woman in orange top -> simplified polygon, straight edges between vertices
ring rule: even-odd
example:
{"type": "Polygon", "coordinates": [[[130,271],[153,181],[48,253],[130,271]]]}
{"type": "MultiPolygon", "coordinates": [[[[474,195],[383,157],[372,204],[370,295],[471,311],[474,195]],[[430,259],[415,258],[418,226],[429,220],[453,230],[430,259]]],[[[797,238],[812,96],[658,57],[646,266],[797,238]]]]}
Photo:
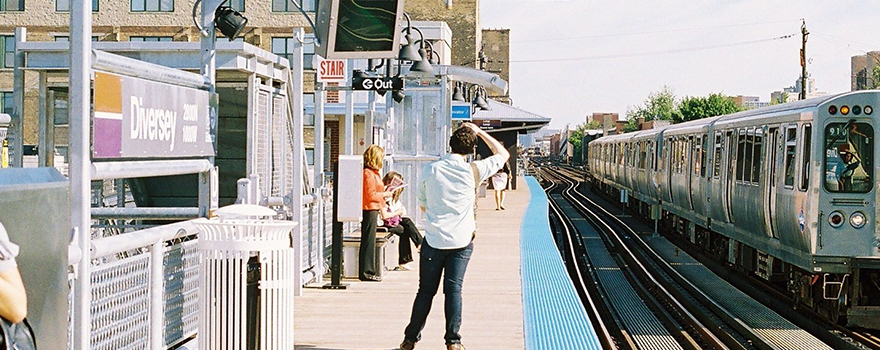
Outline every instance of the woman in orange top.
{"type": "Polygon", "coordinates": [[[390,197],[392,193],[386,192],[379,170],[383,167],[384,149],[376,145],[371,145],[364,151],[363,188],[363,195],[362,206],[363,212],[361,226],[361,241],[359,252],[359,280],[364,281],[381,281],[378,272],[381,267],[377,265],[375,256],[376,248],[376,231],[379,212],[386,206],[385,197],[390,197]]]}

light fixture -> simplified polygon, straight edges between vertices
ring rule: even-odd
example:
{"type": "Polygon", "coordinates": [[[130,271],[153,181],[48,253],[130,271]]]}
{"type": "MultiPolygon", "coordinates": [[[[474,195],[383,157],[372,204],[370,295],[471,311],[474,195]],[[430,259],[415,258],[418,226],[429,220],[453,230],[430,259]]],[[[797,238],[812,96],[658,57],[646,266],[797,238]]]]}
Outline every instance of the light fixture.
{"type": "Polygon", "coordinates": [[[405,96],[405,95],[402,91],[398,90],[392,92],[392,97],[395,102],[400,103],[404,100],[405,96]]]}
{"type": "MultiPolygon", "coordinates": [[[[398,60],[417,61],[422,60],[417,50],[414,46],[415,40],[414,42],[411,33],[413,28],[411,25],[411,20],[408,14],[404,12],[404,16],[407,22],[407,27],[403,30],[407,31],[404,37],[407,43],[400,49],[398,56],[398,60]]],[[[418,34],[422,35],[421,31],[415,28],[420,33],[418,34]]]]}
{"type": "Polygon", "coordinates": [[[866,218],[864,214],[860,212],[856,212],[851,215],[850,220],[850,224],[855,228],[862,228],[865,224],[867,222],[866,218]]]}
{"type": "Polygon", "coordinates": [[[465,99],[463,95],[461,90],[460,83],[456,82],[455,85],[452,97],[453,102],[454,101],[465,101],[465,99]]]}
{"type": "Polygon", "coordinates": [[[491,108],[483,96],[483,93],[485,93],[485,89],[479,85],[472,85],[468,90],[469,94],[475,89],[474,97],[471,102],[474,106],[478,107],[483,110],[491,110],[491,108]]]}
{"type": "Polygon", "coordinates": [[[244,29],[248,21],[248,19],[230,7],[222,6],[215,11],[215,18],[214,23],[216,28],[231,41],[235,40],[244,29]]]}
{"type": "Polygon", "coordinates": [[[404,36],[407,43],[400,49],[398,57],[399,60],[416,61],[422,60],[418,52],[416,48],[412,45],[413,41],[412,37],[409,33],[404,36]]]}
{"type": "Polygon", "coordinates": [[[418,50],[421,60],[417,61],[410,67],[410,71],[413,72],[429,73],[433,74],[433,68],[429,62],[426,51],[423,47],[418,50]]]}
{"type": "Polygon", "coordinates": [[[843,225],[845,218],[844,214],[839,211],[833,211],[829,216],[828,220],[830,225],[835,228],[838,228],[843,225]]]}

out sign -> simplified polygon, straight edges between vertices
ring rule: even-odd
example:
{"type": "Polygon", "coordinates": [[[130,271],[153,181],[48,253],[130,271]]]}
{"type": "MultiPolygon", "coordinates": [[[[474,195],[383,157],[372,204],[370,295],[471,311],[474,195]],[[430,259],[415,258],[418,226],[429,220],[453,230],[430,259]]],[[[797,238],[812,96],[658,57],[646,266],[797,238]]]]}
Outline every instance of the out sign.
{"type": "Polygon", "coordinates": [[[344,83],[347,81],[346,76],[347,75],[346,60],[326,60],[326,59],[319,62],[317,70],[317,82],[329,82],[344,83]]]}

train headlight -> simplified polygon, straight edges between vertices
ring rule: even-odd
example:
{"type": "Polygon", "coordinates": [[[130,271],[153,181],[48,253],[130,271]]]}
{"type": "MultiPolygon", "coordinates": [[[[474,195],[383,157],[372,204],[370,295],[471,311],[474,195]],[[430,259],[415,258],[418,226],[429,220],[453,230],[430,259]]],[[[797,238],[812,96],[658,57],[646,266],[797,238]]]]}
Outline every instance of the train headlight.
{"type": "Polygon", "coordinates": [[[852,108],[852,113],[855,115],[859,115],[861,113],[862,109],[860,106],[856,105],[855,104],[852,108]]]}
{"type": "Polygon", "coordinates": [[[846,115],[849,114],[850,110],[851,109],[847,106],[845,105],[840,107],[840,112],[842,115],[846,115]]]}
{"type": "Polygon", "coordinates": [[[851,215],[850,220],[850,224],[855,228],[860,228],[864,226],[867,220],[864,214],[860,212],[856,212],[851,215]]]}
{"type": "Polygon", "coordinates": [[[873,110],[874,109],[870,106],[864,106],[864,108],[863,110],[866,115],[868,115],[872,114],[873,110]]]}
{"type": "Polygon", "coordinates": [[[833,114],[832,115],[836,114],[838,110],[837,106],[833,105],[830,105],[828,109],[829,114],[833,114]]]}
{"type": "Polygon", "coordinates": [[[835,211],[830,214],[828,219],[831,226],[837,228],[841,226],[842,226],[845,221],[845,217],[844,214],[838,211],[835,211]]]}

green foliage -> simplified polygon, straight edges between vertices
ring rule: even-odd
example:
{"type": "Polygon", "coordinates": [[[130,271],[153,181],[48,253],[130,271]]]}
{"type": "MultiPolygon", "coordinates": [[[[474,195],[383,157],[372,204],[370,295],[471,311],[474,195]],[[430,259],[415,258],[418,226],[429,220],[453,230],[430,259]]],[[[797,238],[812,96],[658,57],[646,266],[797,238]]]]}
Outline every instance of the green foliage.
{"type": "Polygon", "coordinates": [[[721,115],[734,113],[744,110],[739,106],[730,98],[719,93],[713,93],[706,97],[685,97],[679,102],[676,110],[673,116],[673,123],[677,123],[699,119],[721,115]]]}
{"type": "Polygon", "coordinates": [[[661,120],[667,120],[672,123],[676,123],[743,111],[742,107],[738,106],[731,98],[719,93],[713,93],[705,97],[686,97],[678,101],[669,86],[663,86],[660,91],[651,93],[642,105],[631,107],[626,111],[627,121],[623,132],[629,132],[638,130],[638,118],[644,118],[644,121],[661,120]]]}
{"type": "Polygon", "coordinates": [[[872,89],[877,89],[880,85],[880,64],[876,65],[875,65],[872,72],[873,80],[872,89]]]}
{"type": "Polygon", "coordinates": [[[623,131],[624,133],[636,131],[638,130],[638,122],[636,118],[628,118],[626,123],[624,126],[623,131]]]}
{"type": "Polygon", "coordinates": [[[782,94],[776,99],[771,100],[771,105],[775,105],[780,104],[787,103],[787,102],[789,98],[789,93],[787,92],[782,92],[782,94]]]}
{"type": "Polygon", "coordinates": [[[667,86],[663,86],[660,91],[651,93],[642,105],[629,108],[626,113],[628,124],[641,117],[646,121],[659,120],[673,120],[673,114],[676,108],[675,99],[672,89],[667,86]]]}

